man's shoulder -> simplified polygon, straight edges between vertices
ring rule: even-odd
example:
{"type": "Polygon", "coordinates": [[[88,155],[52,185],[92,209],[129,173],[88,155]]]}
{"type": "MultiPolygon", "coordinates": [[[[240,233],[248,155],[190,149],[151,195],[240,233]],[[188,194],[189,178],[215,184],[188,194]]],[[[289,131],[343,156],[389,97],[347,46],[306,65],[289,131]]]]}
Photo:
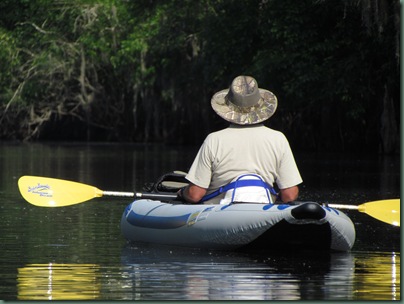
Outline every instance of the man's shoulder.
{"type": "Polygon", "coordinates": [[[266,136],[280,138],[285,138],[285,136],[282,132],[268,127],[263,125],[259,125],[255,126],[230,126],[224,129],[212,132],[205,138],[209,141],[236,136],[237,137],[245,137],[266,136]]]}
{"type": "Polygon", "coordinates": [[[220,130],[214,131],[208,134],[207,138],[213,138],[222,136],[230,132],[233,132],[229,129],[231,128],[225,128],[220,130]]]}

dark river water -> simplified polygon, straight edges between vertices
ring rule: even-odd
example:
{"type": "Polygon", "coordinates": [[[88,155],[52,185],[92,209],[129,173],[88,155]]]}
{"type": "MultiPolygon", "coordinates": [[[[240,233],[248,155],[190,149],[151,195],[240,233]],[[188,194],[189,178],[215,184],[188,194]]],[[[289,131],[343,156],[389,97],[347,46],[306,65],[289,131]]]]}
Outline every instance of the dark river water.
{"type": "MultiPolygon", "coordinates": [[[[17,184],[18,178],[24,174],[58,178],[85,183],[107,191],[141,191],[144,184],[169,171],[188,169],[198,148],[156,145],[94,144],[15,144],[0,142],[0,189],[1,239],[0,300],[388,300],[400,300],[400,228],[385,224],[359,211],[346,211],[355,224],[358,237],[351,252],[284,252],[250,253],[213,251],[141,244],[127,244],[120,231],[120,217],[131,199],[119,198],[98,198],[72,206],[56,208],[42,208],[31,205],[21,197],[17,184]]],[[[296,154],[296,159],[304,180],[300,200],[356,205],[371,201],[400,197],[400,156],[390,157],[369,156],[296,154]]]]}

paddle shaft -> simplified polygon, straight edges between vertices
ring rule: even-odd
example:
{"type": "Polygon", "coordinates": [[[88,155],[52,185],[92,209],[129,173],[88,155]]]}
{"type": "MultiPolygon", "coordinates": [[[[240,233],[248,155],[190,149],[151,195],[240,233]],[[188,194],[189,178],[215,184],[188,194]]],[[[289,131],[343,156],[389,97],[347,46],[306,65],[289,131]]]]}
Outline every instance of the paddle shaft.
{"type": "Polygon", "coordinates": [[[174,200],[178,198],[177,194],[163,194],[151,193],[127,192],[107,191],[102,191],[102,196],[124,197],[131,197],[131,198],[135,197],[139,199],[141,198],[146,199],[168,200],[174,200]]]}
{"type": "Polygon", "coordinates": [[[336,204],[325,204],[325,206],[337,209],[343,209],[356,210],[360,209],[360,206],[356,205],[352,205],[336,204]]]}

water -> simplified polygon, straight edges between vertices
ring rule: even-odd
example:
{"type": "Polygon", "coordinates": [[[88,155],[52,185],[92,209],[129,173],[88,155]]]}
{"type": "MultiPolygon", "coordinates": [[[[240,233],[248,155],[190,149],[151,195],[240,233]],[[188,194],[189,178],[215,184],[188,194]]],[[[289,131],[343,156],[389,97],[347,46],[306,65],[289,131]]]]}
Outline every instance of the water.
{"type": "MultiPolygon", "coordinates": [[[[400,229],[378,221],[365,214],[354,211],[347,212],[354,222],[357,230],[357,240],[351,252],[344,253],[288,252],[252,253],[212,251],[142,244],[127,244],[120,233],[119,223],[123,210],[130,200],[124,199],[99,198],[83,203],[63,208],[40,208],[25,202],[18,191],[17,180],[21,175],[37,175],[71,180],[93,185],[103,190],[118,191],[142,191],[143,183],[155,180],[160,174],[177,169],[187,170],[198,148],[170,147],[158,145],[64,144],[0,144],[0,212],[1,216],[0,299],[9,300],[244,300],[400,300],[400,229]]],[[[399,157],[361,157],[334,155],[311,155],[297,154],[296,158],[305,181],[301,189],[301,200],[335,203],[357,204],[380,199],[396,198],[400,196],[399,157]]]]}

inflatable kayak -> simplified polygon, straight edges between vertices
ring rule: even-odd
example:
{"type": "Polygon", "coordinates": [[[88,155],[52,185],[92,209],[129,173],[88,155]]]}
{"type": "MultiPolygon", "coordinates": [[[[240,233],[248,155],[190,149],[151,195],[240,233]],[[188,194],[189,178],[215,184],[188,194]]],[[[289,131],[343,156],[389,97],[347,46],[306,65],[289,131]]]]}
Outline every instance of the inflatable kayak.
{"type": "Polygon", "coordinates": [[[389,199],[369,202],[358,205],[346,205],[336,204],[322,205],[312,202],[307,202],[288,204],[277,204],[269,201],[271,197],[269,193],[266,202],[258,201],[264,197],[255,193],[256,182],[246,187],[247,191],[235,195],[233,190],[227,190],[219,204],[204,204],[190,205],[176,202],[178,189],[184,185],[184,174],[174,173],[161,177],[158,182],[147,186],[146,193],[130,192],[104,191],[92,186],[71,181],[37,176],[23,176],[19,178],[18,185],[21,195],[31,204],[42,207],[63,207],[81,203],[91,199],[106,196],[139,198],[125,208],[121,221],[122,234],[130,241],[215,249],[282,249],[286,247],[300,249],[326,249],[346,251],[352,248],[355,240],[355,229],[351,220],[338,209],[357,210],[385,223],[400,227],[400,199],[389,199]],[[242,202],[232,198],[245,198],[242,202]],[[230,203],[226,200],[231,197],[230,203]]]}
{"type": "Polygon", "coordinates": [[[242,249],[251,250],[305,249],[347,251],[351,249],[355,240],[355,228],[350,218],[342,212],[336,209],[310,202],[297,203],[293,205],[283,204],[235,203],[225,205],[211,205],[201,204],[195,205],[170,203],[153,200],[141,199],[129,204],[122,215],[121,224],[121,232],[127,240],[134,242],[141,242],[190,247],[226,250],[242,249]]]}

